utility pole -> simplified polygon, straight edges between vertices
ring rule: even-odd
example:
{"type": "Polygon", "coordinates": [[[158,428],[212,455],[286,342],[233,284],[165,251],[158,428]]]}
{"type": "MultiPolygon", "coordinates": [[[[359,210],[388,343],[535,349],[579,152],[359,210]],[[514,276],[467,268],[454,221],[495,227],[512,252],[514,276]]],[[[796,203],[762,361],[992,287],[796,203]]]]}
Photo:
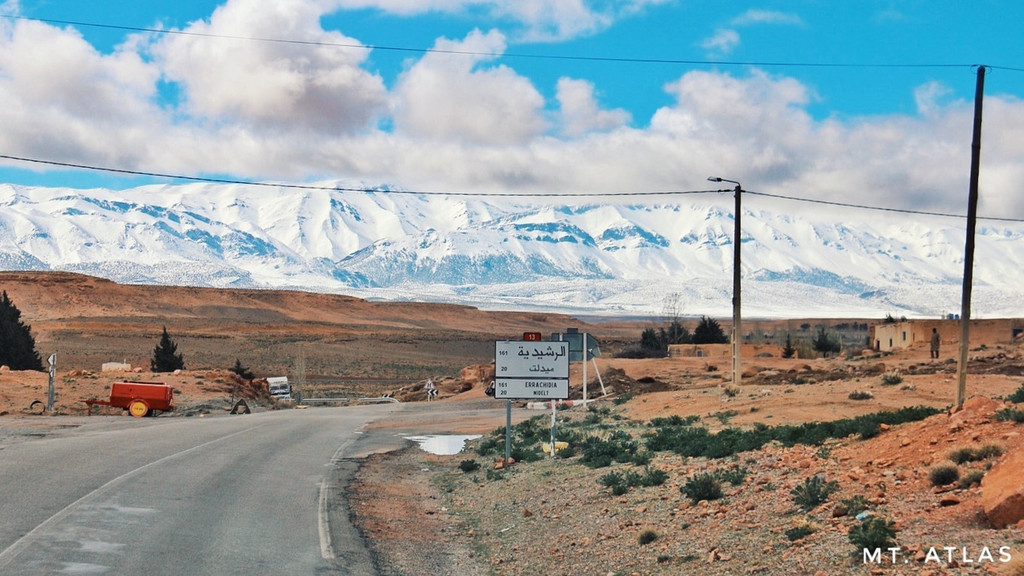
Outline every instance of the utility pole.
{"type": "Polygon", "coordinates": [[[741,264],[741,195],[743,191],[741,185],[738,181],[730,180],[717,177],[709,177],[708,180],[714,182],[727,182],[735,184],[734,193],[734,224],[733,243],[734,247],[733,264],[733,290],[732,355],[733,385],[739,387],[742,381],[741,354],[742,343],[741,338],[741,282],[740,278],[741,264]]]}
{"type": "Polygon", "coordinates": [[[958,362],[958,371],[956,399],[956,408],[961,409],[965,400],[968,354],[974,255],[979,185],[984,83],[986,66],[978,66],[975,100],[969,191],[969,195],[965,249],[961,312],[961,329],[958,362]]]}

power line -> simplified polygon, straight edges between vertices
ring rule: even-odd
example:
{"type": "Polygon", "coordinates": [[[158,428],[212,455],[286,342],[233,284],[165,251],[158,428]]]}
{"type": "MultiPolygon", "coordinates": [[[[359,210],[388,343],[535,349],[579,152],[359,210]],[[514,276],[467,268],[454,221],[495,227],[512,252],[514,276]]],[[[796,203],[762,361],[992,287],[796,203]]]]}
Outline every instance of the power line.
{"type": "MultiPolygon", "coordinates": [[[[272,182],[195,176],[115,168],[31,158],[0,154],[0,159],[83,170],[197,182],[275,188],[409,195],[465,197],[525,197],[548,198],[583,197],[641,197],[694,195],[732,193],[733,189],[723,190],[682,190],[572,193],[568,192],[482,192],[399,190],[363,187],[330,186],[307,184],[277,183],[272,182]]],[[[961,214],[945,213],[848,203],[758,192],[744,189],[743,193],[758,196],[806,203],[867,210],[962,219],[967,217],[961,214]]],[[[1024,223],[1024,218],[980,217],[977,219],[1013,223],[1024,223]]]]}
{"type": "MultiPolygon", "coordinates": [[[[47,24],[185,36],[322,47],[330,47],[429,54],[433,53],[494,58],[507,58],[547,60],[644,64],[659,64],[705,66],[733,66],[827,68],[877,68],[900,69],[923,68],[971,68],[979,64],[954,63],[837,63],[802,61],[742,61],[631,57],[538,54],[507,52],[502,53],[448,49],[426,48],[339,42],[317,41],[279,38],[230,35],[179,30],[120,25],[81,21],[30,17],[10,15],[0,15],[9,19],[42,22],[47,24]]],[[[998,69],[1024,72],[1024,69],[1000,66],[989,66],[998,69]]]]}
{"type": "Polygon", "coordinates": [[[708,190],[625,192],[572,193],[566,192],[545,193],[535,192],[475,192],[399,190],[363,187],[326,186],[322,185],[281,183],[223,178],[193,176],[105,167],[90,165],[29,158],[0,154],[0,159],[101,172],[189,181],[197,182],[291,189],[358,192],[404,195],[443,196],[510,197],[609,197],[636,196],[661,196],[707,194],[718,193],[720,190],[708,190]]]}
{"type": "MultiPolygon", "coordinates": [[[[804,198],[782,195],[750,191],[744,189],[743,192],[752,195],[809,203],[849,208],[853,208],[897,213],[954,218],[967,218],[962,214],[945,213],[875,206],[804,198]]],[[[999,217],[978,217],[981,219],[992,221],[1008,222],[1019,223],[1024,222],[1024,219],[1007,218],[999,217]]]]}

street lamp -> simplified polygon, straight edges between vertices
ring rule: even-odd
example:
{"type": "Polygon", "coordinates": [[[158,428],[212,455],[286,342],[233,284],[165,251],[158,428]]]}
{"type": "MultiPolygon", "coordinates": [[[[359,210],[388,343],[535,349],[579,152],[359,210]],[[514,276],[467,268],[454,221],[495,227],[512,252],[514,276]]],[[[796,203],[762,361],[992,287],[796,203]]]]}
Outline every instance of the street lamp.
{"type": "Polygon", "coordinates": [[[741,260],[741,198],[742,188],[740,182],[716,177],[708,177],[709,182],[726,182],[735,184],[734,193],[735,204],[734,213],[734,233],[733,237],[734,249],[733,272],[733,320],[732,353],[733,385],[737,387],[741,384],[741,286],[740,278],[741,260]]]}

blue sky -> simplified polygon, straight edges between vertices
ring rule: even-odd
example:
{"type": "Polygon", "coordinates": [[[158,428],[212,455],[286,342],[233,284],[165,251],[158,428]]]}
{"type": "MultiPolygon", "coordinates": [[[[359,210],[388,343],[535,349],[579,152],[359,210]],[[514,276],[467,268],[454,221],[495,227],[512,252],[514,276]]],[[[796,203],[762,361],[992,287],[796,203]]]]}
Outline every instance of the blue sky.
{"type": "MultiPolygon", "coordinates": [[[[709,174],[739,180],[749,189],[774,194],[953,213],[965,212],[976,70],[971,64],[988,64],[982,183],[982,214],[1024,218],[1024,102],[1024,42],[1017,27],[1024,19],[1024,4],[1012,1],[837,1],[743,2],[664,0],[255,0],[118,2],[102,0],[9,0],[0,6],[0,155],[146,172],[296,182],[334,180],[371,186],[385,184],[417,190],[492,193],[606,193],[706,189],[709,174]],[[166,29],[186,34],[161,34],[130,29],[166,29]]],[[[25,185],[125,188],[163,180],[0,160],[0,182],[25,185]]]]}

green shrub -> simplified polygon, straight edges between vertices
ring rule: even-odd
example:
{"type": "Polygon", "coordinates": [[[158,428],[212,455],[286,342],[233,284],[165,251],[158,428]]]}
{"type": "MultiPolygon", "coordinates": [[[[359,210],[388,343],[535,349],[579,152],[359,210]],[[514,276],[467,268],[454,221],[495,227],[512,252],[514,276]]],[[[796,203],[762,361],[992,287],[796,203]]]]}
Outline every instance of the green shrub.
{"type": "Polygon", "coordinates": [[[869,517],[865,521],[854,526],[850,529],[848,536],[849,542],[856,547],[855,555],[862,555],[864,550],[874,550],[878,549],[885,550],[891,547],[895,547],[895,541],[896,531],[893,523],[880,517],[869,517]]]}
{"type": "Polygon", "coordinates": [[[668,474],[660,469],[654,469],[647,467],[642,474],[634,470],[628,470],[623,474],[617,471],[610,472],[600,477],[599,482],[603,485],[610,488],[615,495],[621,495],[627,493],[630,488],[640,486],[644,487],[657,486],[663,484],[668,478],[668,474]]]}
{"type": "Polygon", "coordinates": [[[1001,446],[990,444],[979,448],[965,447],[955,450],[949,455],[949,459],[953,462],[957,464],[984,460],[999,456],[1003,453],[1001,446]]]}
{"type": "Polygon", "coordinates": [[[957,483],[957,487],[961,489],[967,489],[976,483],[980,484],[984,476],[985,472],[981,470],[974,470],[961,477],[957,483]]]}
{"type": "Polygon", "coordinates": [[[638,454],[639,443],[626,432],[619,430],[611,433],[606,440],[595,436],[588,437],[582,441],[580,446],[581,454],[581,463],[592,468],[598,468],[610,466],[614,462],[622,463],[635,462],[646,464],[650,459],[649,455],[638,454]]]}
{"type": "Polygon", "coordinates": [[[884,386],[891,386],[899,384],[903,382],[903,378],[898,370],[883,374],[881,378],[881,384],[884,386]]]}
{"type": "Polygon", "coordinates": [[[641,546],[649,544],[653,542],[658,539],[657,533],[651,530],[644,530],[638,537],[638,541],[641,546]]]}
{"type": "Polygon", "coordinates": [[[624,477],[619,471],[613,471],[603,475],[599,479],[599,483],[606,487],[611,487],[617,484],[624,484],[624,477]]]}
{"type": "Polygon", "coordinates": [[[854,400],[868,400],[873,399],[873,394],[868,391],[852,391],[848,396],[849,399],[854,400]]]}
{"type": "Polygon", "coordinates": [[[849,419],[772,427],[757,425],[752,429],[727,428],[713,435],[707,429],[691,425],[696,420],[674,417],[653,419],[650,424],[653,429],[644,434],[644,440],[647,450],[653,452],[670,451],[685,457],[696,457],[721,458],[745,451],[758,449],[770,442],[777,441],[786,446],[799,444],[819,445],[831,438],[843,438],[854,434],[866,439],[878,434],[882,424],[894,425],[920,420],[938,413],[939,409],[919,406],[865,415],[849,419]]]}
{"type": "Polygon", "coordinates": [[[627,402],[633,398],[636,395],[632,392],[628,392],[624,394],[613,399],[613,404],[617,405],[621,405],[627,402]]]}
{"type": "Polygon", "coordinates": [[[657,417],[650,420],[649,424],[653,427],[665,427],[690,426],[699,422],[700,417],[696,415],[690,415],[685,418],[683,418],[677,415],[673,415],[668,417],[657,417]]]}
{"type": "Polygon", "coordinates": [[[1012,403],[1024,403],[1024,383],[1014,392],[1005,398],[1006,400],[1012,403]]]}
{"type": "Polygon", "coordinates": [[[702,500],[716,500],[723,497],[723,493],[719,479],[714,475],[710,473],[700,473],[688,479],[680,489],[694,504],[702,500]]]}
{"type": "Polygon", "coordinates": [[[480,464],[475,460],[462,460],[459,465],[460,470],[466,473],[474,472],[480,468],[480,464]]]}
{"type": "MultiPolygon", "coordinates": [[[[492,435],[482,439],[476,448],[477,455],[486,456],[492,454],[497,454],[505,449],[503,447],[504,442],[492,435]]],[[[504,436],[504,430],[502,427],[501,432],[502,436],[504,436]]]]}
{"type": "Polygon", "coordinates": [[[640,481],[640,485],[648,487],[662,485],[668,478],[668,473],[662,470],[654,468],[646,468],[645,472],[640,481]]]}
{"type": "Polygon", "coordinates": [[[979,460],[984,460],[1000,456],[1003,454],[1003,450],[1000,446],[992,444],[987,444],[978,449],[977,454],[979,460]]]}
{"type": "Polygon", "coordinates": [[[739,413],[733,410],[729,410],[727,411],[721,411],[714,414],[713,416],[717,419],[723,424],[728,424],[729,421],[739,413]]]}
{"type": "Polygon", "coordinates": [[[556,451],[555,457],[563,459],[568,459],[573,457],[577,455],[577,450],[576,443],[569,441],[568,446],[562,449],[556,451]]]}
{"type": "Polygon", "coordinates": [[[726,482],[733,486],[740,486],[743,482],[747,474],[747,469],[744,467],[735,467],[717,471],[716,475],[722,482],[726,482]]]}
{"type": "Polygon", "coordinates": [[[1024,423],[1024,411],[1014,408],[1005,408],[997,411],[996,410],[995,417],[997,421],[1011,421],[1017,423],[1024,423]]]}
{"type": "Polygon", "coordinates": [[[954,464],[943,464],[933,467],[929,472],[929,480],[933,486],[945,486],[951,484],[959,479],[959,470],[954,464]]]}
{"type": "Polygon", "coordinates": [[[868,499],[862,495],[857,495],[850,498],[840,500],[838,506],[845,510],[844,515],[856,515],[871,508],[872,506],[868,499]]]}
{"type": "Polygon", "coordinates": [[[513,445],[510,452],[510,456],[517,462],[535,462],[545,458],[539,445],[535,445],[528,447],[513,445]]]}
{"type": "Polygon", "coordinates": [[[550,439],[550,419],[546,416],[536,416],[514,425],[512,429],[514,435],[522,444],[532,444],[550,439]]]}
{"type": "Polygon", "coordinates": [[[815,531],[813,527],[807,524],[806,524],[785,530],[785,535],[789,541],[794,541],[802,539],[811,534],[815,531]]]}
{"type": "Polygon", "coordinates": [[[830,494],[838,488],[837,482],[833,481],[826,482],[822,475],[816,475],[806,479],[802,484],[795,487],[790,491],[793,496],[793,500],[802,510],[810,510],[825,502],[830,494]]]}

